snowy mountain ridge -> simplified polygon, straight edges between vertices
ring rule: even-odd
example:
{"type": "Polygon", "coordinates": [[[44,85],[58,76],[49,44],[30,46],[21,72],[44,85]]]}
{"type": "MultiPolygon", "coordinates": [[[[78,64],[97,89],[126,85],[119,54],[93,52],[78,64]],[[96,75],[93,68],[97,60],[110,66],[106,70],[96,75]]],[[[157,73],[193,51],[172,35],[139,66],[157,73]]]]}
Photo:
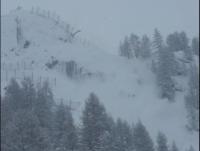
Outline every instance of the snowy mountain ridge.
{"type": "MultiPolygon", "coordinates": [[[[177,81],[184,91],[176,93],[175,103],[169,103],[168,100],[158,98],[158,89],[155,83],[155,76],[151,70],[151,59],[145,60],[136,59],[128,60],[119,56],[112,55],[92,45],[86,44],[79,39],[79,34],[71,41],[65,41],[65,38],[70,36],[70,32],[66,30],[66,24],[61,23],[58,19],[53,20],[43,16],[40,16],[34,13],[23,10],[17,10],[5,16],[2,16],[2,44],[1,73],[2,93],[8,83],[9,79],[13,77],[20,81],[25,76],[30,76],[36,83],[45,80],[49,80],[51,86],[55,97],[57,101],[63,100],[74,102],[75,109],[74,112],[76,121],[78,122],[81,114],[84,103],[90,92],[95,92],[105,106],[109,114],[116,118],[120,117],[130,122],[136,122],[140,119],[146,126],[153,138],[155,139],[158,131],[163,131],[168,137],[171,143],[174,139],[181,150],[188,148],[191,144],[198,150],[198,133],[192,134],[186,130],[185,126],[187,122],[186,117],[186,111],[184,105],[184,97],[188,88],[187,84],[188,78],[179,76],[177,81]],[[17,43],[16,32],[16,20],[17,16],[21,21],[22,31],[24,40],[28,41],[27,48],[19,47],[17,43]],[[70,75],[65,72],[66,68],[74,73],[70,75]]],[[[71,28],[68,30],[76,31],[71,28]]],[[[181,57],[181,55],[176,56],[181,57]]]]}

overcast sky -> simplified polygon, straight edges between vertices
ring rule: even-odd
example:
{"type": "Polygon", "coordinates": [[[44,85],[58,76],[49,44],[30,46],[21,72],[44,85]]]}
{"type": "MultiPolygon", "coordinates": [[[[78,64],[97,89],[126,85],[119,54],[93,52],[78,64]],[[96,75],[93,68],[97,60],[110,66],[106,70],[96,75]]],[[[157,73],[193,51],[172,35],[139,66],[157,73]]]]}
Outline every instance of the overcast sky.
{"type": "Polygon", "coordinates": [[[42,9],[53,11],[60,15],[62,19],[71,24],[77,28],[82,30],[82,36],[87,38],[99,45],[101,45],[106,49],[111,52],[116,50],[120,40],[126,35],[132,32],[140,35],[145,34],[152,35],[154,28],[156,27],[160,30],[163,35],[170,33],[176,30],[180,31],[185,30],[190,37],[199,34],[199,0],[1,0],[1,10],[2,14],[8,13],[11,9],[15,9],[17,6],[21,6],[26,9],[31,9],[32,6],[35,7],[39,6],[42,9]]]}

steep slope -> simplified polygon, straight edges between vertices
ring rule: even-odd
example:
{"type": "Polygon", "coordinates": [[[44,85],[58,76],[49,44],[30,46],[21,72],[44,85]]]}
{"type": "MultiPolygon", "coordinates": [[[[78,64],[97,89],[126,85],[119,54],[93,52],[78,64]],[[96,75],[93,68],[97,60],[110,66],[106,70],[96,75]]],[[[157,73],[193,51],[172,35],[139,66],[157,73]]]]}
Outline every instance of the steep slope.
{"type": "MultiPolygon", "coordinates": [[[[170,144],[174,139],[182,150],[192,145],[198,150],[198,134],[192,134],[187,131],[185,127],[186,123],[186,111],[184,105],[184,96],[185,92],[177,92],[176,97],[176,103],[170,103],[166,100],[159,99],[154,75],[151,70],[151,60],[127,60],[121,57],[109,54],[92,45],[85,44],[78,36],[71,42],[62,40],[69,34],[65,29],[66,24],[59,22],[55,19],[49,18],[42,15],[35,14],[22,10],[16,10],[5,16],[2,16],[2,31],[1,40],[2,46],[1,71],[1,91],[3,94],[5,86],[8,84],[10,78],[14,77],[18,80],[22,80],[26,76],[30,76],[37,83],[48,79],[53,90],[56,101],[64,100],[67,103],[71,103],[74,111],[76,121],[79,122],[80,117],[84,103],[90,92],[95,92],[100,99],[105,105],[108,112],[116,118],[120,117],[130,122],[135,122],[140,119],[146,126],[154,140],[159,130],[163,131],[169,139],[170,144]],[[20,18],[24,41],[29,41],[27,48],[19,47],[16,37],[16,17],[20,18]],[[71,77],[65,72],[67,62],[73,73],[71,77]],[[55,67],[49,68],[45,65],[55,62],[57,62],[55,67]]],[[[179,77],[178,80],[181,86],[186,90],[187,88],[187,79],[184,77],[179,77]]]]}

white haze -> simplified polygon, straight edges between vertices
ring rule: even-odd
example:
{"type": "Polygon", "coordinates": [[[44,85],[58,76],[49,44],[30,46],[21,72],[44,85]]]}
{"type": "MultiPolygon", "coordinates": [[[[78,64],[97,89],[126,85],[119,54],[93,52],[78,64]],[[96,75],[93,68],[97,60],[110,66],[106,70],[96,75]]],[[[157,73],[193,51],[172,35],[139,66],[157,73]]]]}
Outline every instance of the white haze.
{"type": "Polygon", "coordinates": [[[154,27],[157,27],[165,37],[169,33],[170,33],[176,30],[180,31],[185,30],[190,37],[199,34],[199,0],[1,0],[2,5],[1,12],[3,15],[8,13],[10,10],[14,9],[18,6],[21,6],[26,9],[31,9],[31,7],[39,7],[42,9],[53,11],[60,15],[62,19],[71,24],[76,28],[82,30],[80,35],[83,37],[87,37],[91,41],[103,49],[112,53],[116,53],[120,40],[126,35],[132,32],[140,35],[145,34],[152,35],[154,27]]]}

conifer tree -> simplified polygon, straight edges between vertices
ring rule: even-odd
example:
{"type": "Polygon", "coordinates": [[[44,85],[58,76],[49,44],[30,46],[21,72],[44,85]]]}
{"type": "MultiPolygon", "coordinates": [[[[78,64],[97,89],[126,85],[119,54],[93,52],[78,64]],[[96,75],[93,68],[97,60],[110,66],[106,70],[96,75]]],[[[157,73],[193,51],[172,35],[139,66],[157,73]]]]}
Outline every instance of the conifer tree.
{"type": "Polygon", "coordinates": [[[188,93],[185,98],[185,103],[188,114],[188,124],[187,126],[190,130],[199,131],[199,74],[196,66],[195,65],[191,65],[190,71],[189,84],[189,89],[188,93]]]}
{"type": "Polygon", "coordinates": [[[35,103],[34,105],[36,98],[36,89],[34,87],[33,81],[28,77],[27,77],[20,83],[22,84],[22,88],[21,89],[23,98],[22,98],[20,106],[24,109],[31,110],[33,110],[35,103]]]}
{"type": "Polygon", "coordinates": [[[175,32],[173,33],[168,35],[166,41],[167,44],[169,48],[169,50],[174,52],[175,51],[184,51],[189,48],[189,41],[187,36],[185,32],[175,32]]]}
{"type": "Polygon", "coordinates": [[[179,151],[178,147],[177,147],[175,142],[173,141],[170,151],[179,151]]]}
{"type": "Polygon", "coordinates": [[[140,51],[141,57],[146,58],[150,57],[151,53],[151,44],[150,40],[147,35],[145,35],[142,37],[141,44],[141,48],[140,49],[141,53],[140,51]]]}
{"type": "Polygon", "coordinates": [[[135,57],[138,58],[141,54],[141,44],[139,36],[138,36],[135,34],[131,34],[130,37],[129,41],[130,45],[130,47],[132,51],[133,52],[135,57]]]}
{"type": "Polygon", "coordinates": [[[54,148],[58,151],[74,151],[76,148],[77,150],[77,143],[78,139],[76,130],[73,119],[71,112],[69,107],[67,107],[61,102],[59,106],[57,108],[55,114],[54,139],[55,140],[54,145],[55,145],[54,148]]]}
{"type": "Polygon", "coordinates": [[[171,101],[174,101],[175,93],[174,81],[173,80],[171,76],[173,75],[173,72],[175,72],[174,67],[176,66],[175,63],[173,64],[174,59],[173,58],[173,54],[170,53],[173,53],[167,50],[169,49],[163,48],[159,50],[158,67],[156,75],[157,75],[157,83],[160,88],[160,93],[162,98],[166,98],[171,101]]]}
{"type": "Polygon", "coordinates": [[[143,124],[139,121],[135,126],[133,132],[133,141],[134,149],[137,151],[154,151],[154,145],[152,140],[148,132],[143,124]]]}
{"type": "Polygon", "coordinates": [[[53,109],[54,101],[52,92],[47,81],[43,83],[43,85],[38,86],[37,90],[37,94],[34,107],[34,112],[37,117],[39,121],[39,124],[44,134],[47,136],[49,144],[51,147],[52,149],[53,143],[53,109]]]}
{"type": "Polygon", "coordinates": [[[158,50],[162,49],[162,48],[164,45],[163,39],[161,34],[160,33],[157,28],[154,30],[153,40],[153,44],[154,48],[158,50]]]}
{"type": "Polygon", "coordinates": [[[10,83],[9,84],[6,88],[4,100],[6,103],[8,108],[9,107],[11,112],[11,110],[14,112],[18,110],[20,107],[21,109],[22,97],[22,93],[23,95],[21,88],[18,83],[15,79],[11,79],[10,83]]]}
{"type": "Polygon", "coordinates": [[[120,120],[122,119],[118,119],[116,125],[116,129],[115,129],[117,133],[116,134],[116,140],[115,144],[116,142],[115,148],[116,146],[116,151],[131,151],[133,148],[133,139],[132,132],[130,127],[127,122],[120,120]]]}
{"type": "Polygon", "coordinates": [[[83,150],[88,151],[99,151],[103,150],[104,146],[103,145],[105,136],[109,129],[108,127],[107,116],[104,106],[100,103],[98,97],[93,93],[91,93],[85,104],[85,108],[83,112],[82,121],[82,134],[81,141],[83,150]]]}
{"type": "Polygon", "coordinates": [[[193,53],[199,56],[199,37],[194,37],[192,40],[191,48],[192,48],[193,53]]]}
{"type": "Polygon", "coordinates": [[[3,139],[3,144],[2,149],[10,151],[36,151],[34,150],[41,151],[51,151],[51,149],[48,141],[48,136],[45,136],[43,132],[40,128],[38,119],[32,111],[23,110],[19,110],[13,115],[13,119],[8,123],[6,128],[3,131],[3,136],[2,141],[3,139]]]}
{"type": "Polygon", "coordinates": [[[162,133],[160,131],[157,137],[157,151],[169,151],[168,149],[167,140],[166,136],[162,133]]]}
{"type": "Polygon", "coordinates": [[[129,59],[133,58],[133,52],[132,52],[128,37],[125,37],[124,41],[122,41],[124,42],[120,44],[120,50],[119,48],[120,53],[120,57],[121,56],[125,57],[129,59]]]}

